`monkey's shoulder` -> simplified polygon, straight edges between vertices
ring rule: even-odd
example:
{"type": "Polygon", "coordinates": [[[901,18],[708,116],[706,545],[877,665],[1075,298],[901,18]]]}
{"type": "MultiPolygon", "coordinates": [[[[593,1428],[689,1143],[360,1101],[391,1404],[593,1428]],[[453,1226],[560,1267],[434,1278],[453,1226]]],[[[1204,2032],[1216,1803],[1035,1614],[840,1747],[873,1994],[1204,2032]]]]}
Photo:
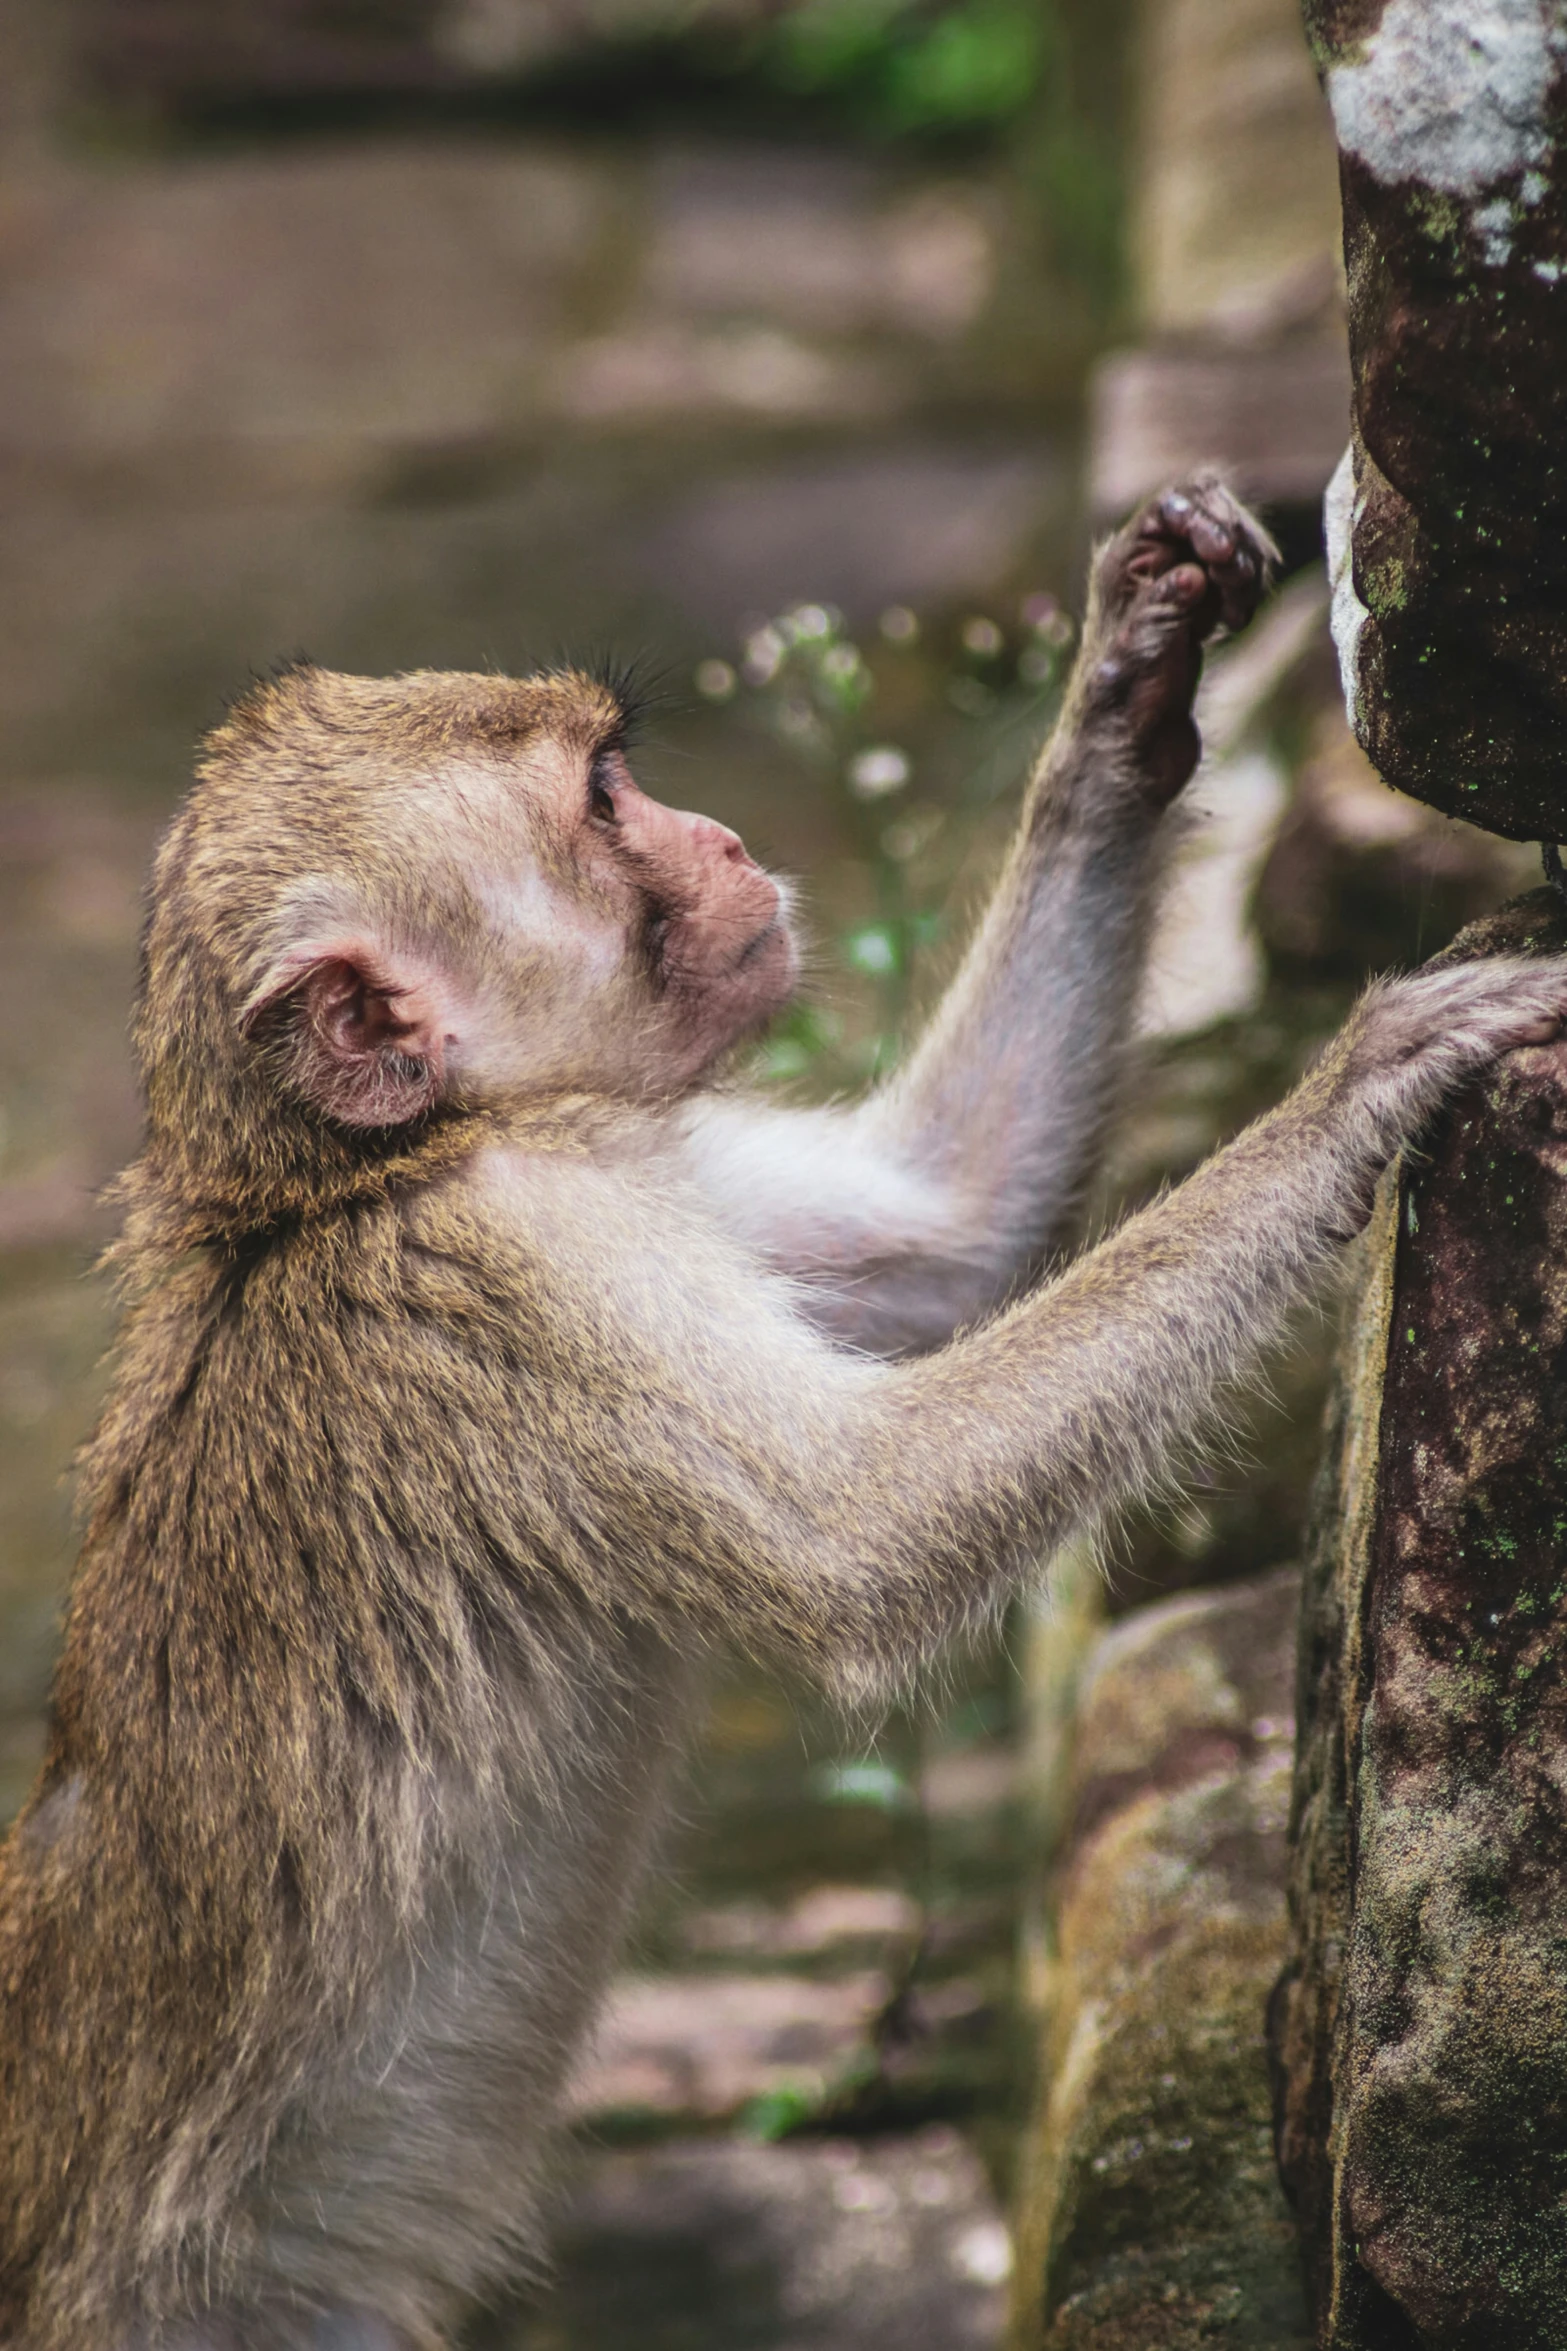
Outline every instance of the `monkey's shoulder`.
{"type": "Polygon", "coordinates": [[[211,1489],[221,1476],[253,1484],[257,1463],[274,1461],[340,1481],[355,1453],[418,1453],[455,1429],[509,1443],[561,1395],[648,1383],[726,1330],[790,1320],[789,1292],[720,1228],[673,1164],[648,1151],[612,1159],[499,1145],[441,1183],[267,1236],[247,1249],[195,1252],[144,1290],[121,1328],[105,1410],[80,1464],[88,1516],[159,1479],[211,1489]]]}

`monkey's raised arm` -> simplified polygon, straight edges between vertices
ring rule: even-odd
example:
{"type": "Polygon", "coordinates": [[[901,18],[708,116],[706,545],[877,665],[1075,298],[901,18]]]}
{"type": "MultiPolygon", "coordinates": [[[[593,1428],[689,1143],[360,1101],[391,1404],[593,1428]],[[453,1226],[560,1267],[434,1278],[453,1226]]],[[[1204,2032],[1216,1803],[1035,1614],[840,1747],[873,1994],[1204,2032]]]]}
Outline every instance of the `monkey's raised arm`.
{"type": "Polygon", "coordinates": [[[1200,750],[1190,711],[1206,635],[1250,618],[1275,551],[1264,532],[1214,479],[1206,476],[1151,503],[1097,556],[1083,638],[1061,716],[1027,789],[1021,821],[995,894],[953,984],[904,1070],[854,1112],[756,1113],[713,1100],[693,1115],[696,1162],[734,1230],[815,1285],[814,1315],[828,1331],[884,1354],[936,1345],[987,1310],[1066,1242],[1115,1104],[1143,970],[1163,811],[1192,773],[1200,750]]]}
{"type": "MultiPolygon", "coordinates": [[[[603,1568],[606,1604],[794,1657],[846,1692],[882,1688],[995,1602],[1065,1531],[1169,1475],[1232,1383],[1244,1377],[1320,1264],[1362,1222],[1378,1168],[1449,1087],[1500,1049],[1550,1035],[1567,1005],[1567,967],[1512,958],[1422,974],[1373,991],[1318,1071],[1284,1105],[1060,1277],[981,1329],[918,1361],[888,1367],[823,1346],[764,1279],[747,1279],[723,1244],[626,1222],[627,1261],[595,1253],[617,1221],[603,1201],[592,1208],[593,1257],[573,1252],[583,1210],[533,1203],[534,1235],[579,1304],[585,1291],[597,1298],[591,1353],[578,1356],[571,1401],[553,1406],[550,1477],[570,1522],[632,1530],[603,1568]]],[[[592,1543],[575,1548],[592,1582],[592,1543]]]]}

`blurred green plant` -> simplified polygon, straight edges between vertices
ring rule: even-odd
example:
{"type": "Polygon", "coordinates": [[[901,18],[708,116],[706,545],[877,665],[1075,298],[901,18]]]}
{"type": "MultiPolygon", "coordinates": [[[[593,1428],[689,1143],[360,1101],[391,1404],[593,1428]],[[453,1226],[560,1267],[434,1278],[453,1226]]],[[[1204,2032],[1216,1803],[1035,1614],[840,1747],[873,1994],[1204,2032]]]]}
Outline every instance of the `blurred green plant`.
{"type": "Polygon", "coordinates": [[[775,2143],[810,2128],[818,2119],[825,2103],[827,2092],[822,2084],[814,2082],[775,2086],[756,2095],[746,2102],[738,2117],[738,2127],[742,2135],[764,2143],[775,2143]]]}
{"type": "Polygon", "coordinates": [[[908,1773],[876,1754],[822,1762],[812,1767],[806,1777],[807,1792],[822,1803],[868,1805],[887,1812],[907,1809],[916,1802],[916,1792],[908,1773]]]}
{"type": "MultiPolygon", "coordinates": [[[[884,1073],[898,1057],[922,960],[943,937],[946,925],[942,867],[926,854],[961,821],[961,813],[917,792],[914,760],[879,724],[890,700],[909,718],[922,701],[942,703],[976,725],[1015,704],[1037,714],[1055,696],[1074,625],[1054,596],[1040,591],[1024,598],[1011,629],[979,612],[942,628],[899,604],[881,614],[873,644],[863,648],[847,630],[842,612],[828,603],[800,602],[749,631],[736,662],[712,656],[697,665],[694,680],[699,694],[712,703],[741,702],[804,763],[832,772],[841,791],[857,858],[871,878],[874,910],[833,942],[840,967],[870,989],[877,1013],[868,1047],[849,1060],[840,1074],[860,1078],[884,1073]]],[[[832,1009],[801,1000],[772,1031],[758,1056],[761,1075],[776,1080],[799,1078],[824,1059],[842,1058],[843,1023],[832,1009]]]]}
{"type": "Polygon", "coordinates": [[[794,96],[835,99],[861,117],[867,128],[894,135],[997,124],[1022,112],[1035,93],[1046,46],[1041,8],[1014,0],[958,0],[958,4],[932,7],[927,0],[805,0],[773,19],[753,56],[754,69],[794,96]]]}

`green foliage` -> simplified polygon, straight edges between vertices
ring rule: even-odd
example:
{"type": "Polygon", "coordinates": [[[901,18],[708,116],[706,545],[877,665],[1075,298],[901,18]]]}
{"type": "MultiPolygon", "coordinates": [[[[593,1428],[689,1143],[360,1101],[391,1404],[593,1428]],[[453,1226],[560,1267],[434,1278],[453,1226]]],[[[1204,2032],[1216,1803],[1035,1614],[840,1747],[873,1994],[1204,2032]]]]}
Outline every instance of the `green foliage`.
{"type": "Polygon", "coordinates": [[[959,0],[957,5],[933,8],[916,0],[804,0],[775,20],[755,60],[755,69],[793,95],[837,98],[874,130],[904,133],[999,123],[1019,114],[1034,94],[1044,53],[1041,10],[1012,0],[959,0]]]}
{"type": "Polygon", "coordinates": [[[772,1029],[758,1057],[758,1073],[771,1080],[786,1080],[802,1076],[820,1055],[835,1051],[842,1039],[842,1023],[832,1012],[798,1000],[772,1029]]]}
{"type": "Polygon", "coordinates": [[[886,1812],[909,1809],[917,1801],[907,1774],[880,1757],[873,1755],[825,1762],[814,1766],[807,1777],[808,1792],[822,1801],[837,1804],[867,1805],[886,1812]]]}
{"type": "Polygon", "coordinates": [[[773,2143],[787,2138],[816,2120],[822,2107],[824,2094],[819,2085],[780,2085],[761,2092],[746,2103],[738,2118],[740,2131],[746,2136],[764,2143],[773,2143]]]}
{"type": "Polygon", "coordinates": [[[893,51],[888,60],[886,101],[888,118],[897,129],[918,129],[943,124],[1001,121],[1019,112],[1035,89],[1043,52],[1038,11],[1013,5],[1013,0],[976,0],[939,18],[920,41],[893,51]]]}

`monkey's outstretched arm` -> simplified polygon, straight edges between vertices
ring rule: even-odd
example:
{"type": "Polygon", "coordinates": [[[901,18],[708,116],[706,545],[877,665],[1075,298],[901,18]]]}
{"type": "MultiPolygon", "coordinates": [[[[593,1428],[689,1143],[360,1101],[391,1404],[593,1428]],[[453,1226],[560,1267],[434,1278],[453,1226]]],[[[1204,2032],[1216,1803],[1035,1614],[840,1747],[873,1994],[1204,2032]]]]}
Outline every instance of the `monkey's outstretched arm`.
{"type": "MultiPolygon", "coordinates": [[[[821,1345],[795,1317],[735,1284],[734,1262],[670,1253],[682,1294],[653,1325],[606,1320],[603,1357],[584,1376],[565,1477],[583,1482],[583,1520],[630,1530],[613,1566],[612,1604],[710,1638],[728,1633],[763,1651],[795,1657],[845,1693],[881,1688],[990,1606],[1067,1530],[1170,1475],[1232,1384],[1246,1375],[1320,1265],[1364,1219],[1377,1171],[1448,1090],[1504,1048],[1549,1038],[1567,1012],[1567,960],[1508,958],[1423,973],[1373,990],[1319,1068],[1284,1105],[1053,1282],[935,1355],[889,1368],[821,1345]]],[[[599,1277],[651,1306],[662,1285],[644,1255],[599,1277]]]]}
{"type": "Polygon", "coordinates": [[[1142,975],[1164,812],[1194,772],[1201,749],[1192,714],[1204,640],[1222,623],[1236,630],[1252,616],[1275,552],[1264,531],[1216,480],[1205,477],[1155,499],[1097,555],[1082,642],[1060,718],[1026,791],[1021,821],[996,893],[955,981],[906,1067],[864,1107],[863,1123],[902,1159],[941,1174],[1018,1269],[1065,1242],[1115,1101],[1142,975]]]}
{"type": "Polygon", "coordinates": [[[953,984],[904,1070],[854,1112],[774,1113],[749,1131],[733,1106],[707,1105],[695,1120],[711,1189],[729,1194],[733,1224],[746,1238],[817,1286],[816,1320],[835,1335],[886,1354],[939,1345],[958,1327],[983,1315],[1067,1241],[1116,1099],[1143,969],[1164,810],[1192,773],[1200,750],[1191,712],[1204,639],[1217,625],[1242,626],[1260,597],[1273,551],[1266,535],[1217,482],[1205,476],[1152,502],[1097,555],[1082,643],[1060,719],[1026,792],[1021,822],[992,901],[953,984]]]}

